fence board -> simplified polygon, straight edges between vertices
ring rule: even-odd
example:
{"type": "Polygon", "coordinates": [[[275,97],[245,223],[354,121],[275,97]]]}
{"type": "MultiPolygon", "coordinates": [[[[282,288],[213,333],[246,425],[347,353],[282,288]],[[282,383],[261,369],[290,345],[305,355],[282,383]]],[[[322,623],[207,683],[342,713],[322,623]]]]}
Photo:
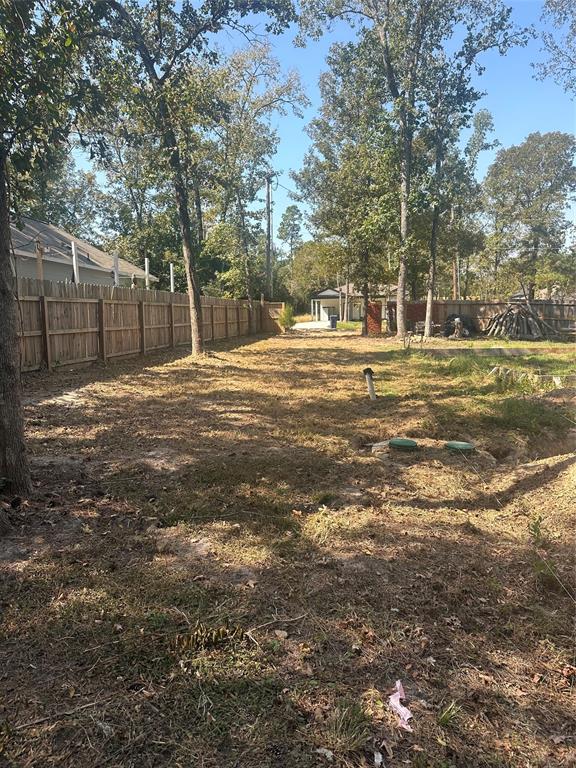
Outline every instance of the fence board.
{"type": "MultiPolygon", "coordinates": [[[[486,328],[490,319],[495,315],[505,310],[509,303],[504,301],[496,301],[492,302],[465,300],[459,301],[453,300],[441,301],[434,301],[433,310],[433,322],[443,326],[450,314],[465,315],[472,319],[477,330],[482,331],[486,328]]],[[[549,301],[533,301],[531,305],[539,317],[550,325],[556,330],[561,332],[576,324],[576,303],[560,303],[549,301]]],[[[425,316],[425,302],[407,302],[406,307],[406,316],[410,328],[416,321],[423,320],[425,316]]],[[[395,302],[388,302],[388,308],[395,319],[395,302]]]]}
{"type": "MultiPolygon", "coordinates": [[[[26,371],[47,367],[134,355],[191,343],[188,295],[162,291],[81,284],[57,283],[21,277],[18,282],[20,321],[21,370],[26,371]]],[[[278,303],[255,304],[251,323],[248,302],[239,300],[202,296],[201,300],[203,335],[206,341],[230,338],[262,332],[279,333],[276,318],[283,305],[278,303]]]]}

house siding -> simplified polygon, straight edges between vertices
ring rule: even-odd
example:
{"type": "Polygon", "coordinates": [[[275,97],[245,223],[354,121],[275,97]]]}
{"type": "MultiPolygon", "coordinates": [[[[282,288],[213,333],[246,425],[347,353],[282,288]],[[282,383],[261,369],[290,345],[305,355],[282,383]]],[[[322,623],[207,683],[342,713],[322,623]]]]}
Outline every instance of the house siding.
{"type": "MultiPolygon", "coordinates": [[[[73,282],[73,271],[71,265],[50,261],[45,259],[43,262],[44,279],[56,282],[73,282]]],[[[80,282],[99,285],[113,285],[113,275],[99,269],[91,269],[83,265],[79,265],[79,270],[80,282]]],[[[37,278],[37,266],[36,259],[30,259],[17,256],[17,269],[18,277],[33,278],[37,278]]]]}

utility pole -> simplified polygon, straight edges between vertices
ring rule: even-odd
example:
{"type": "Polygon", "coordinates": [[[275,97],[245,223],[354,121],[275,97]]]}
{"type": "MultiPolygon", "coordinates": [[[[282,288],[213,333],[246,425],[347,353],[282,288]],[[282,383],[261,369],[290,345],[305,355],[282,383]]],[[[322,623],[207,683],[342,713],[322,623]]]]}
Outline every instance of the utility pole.
{"type": "Polygon", "coordinates": [[[266,217],[267,221],[266,236],[266,287],[269,300],[271,300],[273,291],[272,280],[272,224],[271,191],[271,175],[267,175],[266,180],[266,217]]]}

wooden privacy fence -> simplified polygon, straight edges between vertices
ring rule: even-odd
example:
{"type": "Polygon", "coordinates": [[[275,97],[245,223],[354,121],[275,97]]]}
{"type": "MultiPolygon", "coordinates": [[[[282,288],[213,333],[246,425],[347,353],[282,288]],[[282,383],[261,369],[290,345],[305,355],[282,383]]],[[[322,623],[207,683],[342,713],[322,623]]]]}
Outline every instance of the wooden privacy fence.
{"type": "MultiPolygon", "coordinates": [[[[23,371],[95,361],[146,353],[191,343],[190,316],[187,295],[163,291],[58,283],[23,278],[18,281],[19,305],[21,321],[21,366],[23,371]]],[[[254,302],[251,310],[248,302],[214,297],[202,297],[203,338],[208,342],[263,333],[275,334],[281,330],[277,320],[283,305],[279,303],[254,302]]]]}
{"type": "MultiPolygon", "coordinates": [[[[492,317],[505,310],[509,303],[505,301],[490,302],[463,300],[442,301],[438,300],[433,303],[433,323],[444,326],[448,315],[462,315],[472,318],[477,331],[483,331],[492,317]]],[[[563,303],[551,301],[533,301],[531,305],[536,314],[549,325],[562,334],[576,329],[576,303],[563,303]]],[[[407,302],[406,307],[406,316],[409,327],[413,329],[414,323],[425,320],[426,302],[407,302]]],[[[388,309],[395,324],[395,302],[388,302],[388,309]]]]}

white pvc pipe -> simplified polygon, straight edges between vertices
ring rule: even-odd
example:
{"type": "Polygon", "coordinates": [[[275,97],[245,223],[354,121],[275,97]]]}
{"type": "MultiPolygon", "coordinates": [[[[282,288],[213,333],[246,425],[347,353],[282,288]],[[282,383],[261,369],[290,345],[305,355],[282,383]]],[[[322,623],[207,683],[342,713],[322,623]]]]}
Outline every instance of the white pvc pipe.
{"type": "Polygon", "coordinates": [[[363,372],[365,376],[369,396],[372,401],[377,399],[374,386],[373,377],[373,372],[371,368],[366,368],[363,372]]]}
{"type": "Polygon", "coordinates": [[[174,293],[175,291],[174,271],[174,267],[173,263],[169,263],[170,275],[170,292],[174,293]]]}

